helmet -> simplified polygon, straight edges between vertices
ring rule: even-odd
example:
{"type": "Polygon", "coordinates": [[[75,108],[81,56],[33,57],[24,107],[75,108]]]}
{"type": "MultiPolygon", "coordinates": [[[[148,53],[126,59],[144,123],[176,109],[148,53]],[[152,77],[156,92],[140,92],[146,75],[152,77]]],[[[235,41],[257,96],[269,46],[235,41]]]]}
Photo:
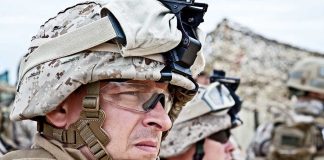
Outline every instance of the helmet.
{"type": "MultiPolygon", "coordinates": [[[[81,3],[59,12],[57,16],[51,18],[42,25],[38,33],[32,39],[31,46],[28,52],[21,61],[17,90],[18,91],[14,104],[14,108],[11,114],[11,119],[17,120],[26,119],[42,115],[53,110],[57,106],[70,94],[80,86],[84,84],[106,79],[125,79],[161,81],[163,77],[162,70],[166,68],[167,61],[163,54],[157,53],[164,53],[176,47],[181,41],[181,33],[177,28],[177,20],[174,15],[158,1],[144,0],[141,4],[128,0],[119,1],[115,0],[104,6],[103,4],[92,2],[81,3]],[[116,17],[121,27],[125,34],[127,43],[124,47],[119,43],[106,40],[97,35],[110,34],[110,29],[98,31],[98,28],[107,27],[104,23],[109,20],[105,16],[111,12],[116,17]],[[138,12],[123,12],[121,9],[125,10],[136,7],[152,7],[157,6],[159,10],[151,10],[147,13],[138,12]],[[150,29],[140,26],[150,25],[150,29]],[[151,17],[145,15],[149,13],[151,17]]],[[[190,76],[170,71],[169,83],[173,85],[178,86],[188,91],[195,90],[195,84],[190,76]]],[[[192,74],[199,73],[204,65],[204,61],[202,57],[202,53],[199,52],[193,65],[191,65],[192,74]]]]}
{"type": "Polygon", "coordinates": [[[300,61],[295,64],[289,74],[289,79],[288,77],[287,85],[289,88],[301,91],[314,92],[322,94],[324,94],[324,59],[320,58],[308,58],[300,61]]]}
{"type": "Polygon", "coordinates": [[[233,96],[228,88],[223,84],[217,81],[207,86],[209,87],[202,86],[199,88],[198,93],[193,100],[188,103],[183,109],[180,114],[178,118],[175,122],[173,127],[166,138],[162,143],[160,156],[165,158],[174,156],[179,155],[183,153],[189,149],[191,145],[196,143],[201,140],[211,135],[220,131],[232,128],[238,126],[237,120],[239,120],[237,116],[237,112],[233,115],[232,115],[234,107],[238,112],[240,110],[235,107],[240,106],[241,102],[237,102],[233,96]]]}
{"type": "Polygon", "coordinates": [[[217,82],[210,84],[208,87],[202,86],[199,88],[198,93],[193,100],[188,103],[186,107],[181,111],[180,115],[176,121],[175,120],[175,124],[180,123],[197,118],[211,112],[214,112],[220,114],[223,112],[227,113],[228,109],[232,107],[235,103],[227,88],[223,85],[222,85],[218,82],[217,82]]]}
{"type": "MultiPolygon", "coordinates": [[[[86,84],[91,88],[95,88],[99,85],[92,85],[101,80],[114,79],[168,81],[175,89],[172,109],[169,113],[171,120],[176,118],[182,107],[187,102],[192,99],[197,90],[197,86],[192,79],[192,75],[199,73],[204,65],[204,60],[200,51],[201,45],[199,39],[204,37],[201,31],[196,29],[203,20],[202,18],[208,6],[204,4],[201,10],[195,7],[195,3],[180,3],[177,11],[168,8],[164,1],[150,0],[135,1],[131,0],[112,0],[107,4],[92,2],[79,3],[60,12],[54,17],[49,19],[41,26],[39,31],[32,39],[28,52],[21,61],[17,89],[17,93],[10,119],[17,120],[37,118],[53,110],[73,92],[82,85],[86,84]],[[188,18],[196,21],[186,23],[182,21],[180,15],[188,18]],[[197,13],[191,10],[196,9],[197,13]],[[155,8],[149,10],[146,8],[155,8]]],[[[98,111],[98,102],[96,101],[99,96],[91,97],[83,101],[83,106],[90,105],[98,111]]],[[[96,137],[106,137],[100,140],[100,146],[105,146],[108,142],[106,134],[99,129],[97,134],[93,132],[96,137]]],[[[52,130],[46,130],[47,126],[38,127],[45,134],[51,134],[52,130]]],[[[86,123],[76,123],[82,125],[88,123],[103,124],[99,122],[86,120],[86,123]]],[[[82,144],[73,144],[68,147],[78,148],[82,144]]],[[[85,138],[77,131],[75,136],[85,138]]],[[[105,116],[99,116],[99,120],[105,116]]],[[[68,134],[71,132],[63,132],[68,134]]],[[[57,139],[62,142],[62,139],[57,139]]]]}

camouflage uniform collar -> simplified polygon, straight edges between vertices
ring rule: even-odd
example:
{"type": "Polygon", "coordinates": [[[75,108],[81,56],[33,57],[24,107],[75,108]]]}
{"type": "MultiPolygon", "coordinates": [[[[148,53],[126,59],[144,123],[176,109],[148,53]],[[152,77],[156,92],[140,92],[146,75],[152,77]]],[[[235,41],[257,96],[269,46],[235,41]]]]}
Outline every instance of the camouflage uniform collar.
{"type": "Polygon", "coordinates": [[[55,157],[56,159],[61,160],[87,160],[85,156],[79,150],[71,148],[67,148],[65,147],[59,142],[55,140],[49,140],[39,134],[36,134],[35,139],[35,143],[32,148],[41,148],[45,150],[55,157]]]}

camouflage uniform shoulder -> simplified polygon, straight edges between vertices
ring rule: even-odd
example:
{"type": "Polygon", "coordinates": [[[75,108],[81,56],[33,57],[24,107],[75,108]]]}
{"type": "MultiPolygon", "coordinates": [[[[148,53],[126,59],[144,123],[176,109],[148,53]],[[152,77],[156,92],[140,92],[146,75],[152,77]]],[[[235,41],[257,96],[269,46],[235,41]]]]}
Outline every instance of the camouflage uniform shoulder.
{"type": "Polygon", "coordinates": [[[0,157],[0,160],[53,160],[57,159],[50,154],[50,153],[43,149],[39,148],[40,149],[34,149],[22,150],[18,150],[10,152],[6,154],[2,157],[0,157]]]}

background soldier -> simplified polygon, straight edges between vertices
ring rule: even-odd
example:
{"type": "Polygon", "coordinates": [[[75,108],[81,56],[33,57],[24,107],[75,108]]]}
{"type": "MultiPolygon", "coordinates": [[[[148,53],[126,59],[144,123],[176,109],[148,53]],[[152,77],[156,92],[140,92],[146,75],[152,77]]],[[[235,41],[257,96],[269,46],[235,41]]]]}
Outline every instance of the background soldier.
{"type": "Polygon", "coordinates": [[[10,120],[9,116],[13,106],[12,104],[15,96],[16,90],[15,92],[15,87],[8,84],[8,72],[4,72],[3,74],[0,74],[0,156],[10,151],[30,147],[32,144],[32,139],[36,132],[36,123],[31,121],[18,122],[14,122],[10,120]]]}
{"type": "Polygon", "coordinates": [[[2,155],[10,151],[21,149],[28,148],[32,145],[32,141],[34,136],[36,132],[36,123],[32,121],[28,120],[15,122],[11,121],[9,117],[12,106],[13,105],[9,106],[0,105],[0,155],[2,155]]]}
{"type": "Polygon", "coordinates": [[[202,72],[200,73],[199,73],[197,77],[196,76],[195,80],[199,85],[206,85],[206,86],[210,84],[210,77],[206,72],[202,72]]]}
{"type": "Polygon", "coordinates": [[[238,86],[239,79],[225,78],[225,73],[221,72],[221,76],[217,75],[212,77],[213,81],[217,81],[207,86],[202,86],[199,88],[199,92],[191,102],[189,102],[180,114],[172,129],[162,144],[161,153],[161,158],[169,160],[216,160],[222,160],[233,159],[232,154],[234,147],[229,139],[231,135],[230,133],[230,129],[235,127],[242,123],[237,116],[240,109],[241,102],[238,97],[234,92],[238,86]]]}
{"type": "Polygon", "coordinates": [[[289,74],[289,78],[287,82],[287,85],[293,100],[292,110],[280,110],[281,116],[274,122],[261,125],[257,130],[255,138],[252,142],[249,155],[249,159],[263,159],[267,157],[267,159],[275,160],[279,159],[284,160],[307,160],[315,158],[318,159],[323,156],[322,150],[324,146],[322,133],[324,125],[323,121],[324,115],[323,111],[324,93],[324,59],[318,58],[317,59],[309,58],[308,59],[302,60],[296,63],[289,74]]]}
{"type": "Polygon", "coordinates": [[[14,124],[9,118],[10,111],[10,107],[9,107],[12,102],[15,92],[14,87],[7,85],[1,84],[0,82],[0,155],[2,155],[12,150],[17,148],[14,138],[15,138],[13,133],[14,131],[14,124]]]}
{"type": "Polygon", "coordinates": [[[192,80],[192,76],[201,71],[204,63],[201,51],[201,44],[197,37],[201,33],[196,29],[203,20],[203,16],[207,9],[207,5],[190,2],[179,3],[167,1],[145,0],[136,1],[132,0],[112,0],[106,5],[94,2],[81,3],[63,10],[42,25],[38,34],[33,37],[31,46],[21,62],[17,93],[11,118],[15,120],[32,119],[38,121],[38,133],[35,138],[33,149],[10,152],[1,159],[28,159],[32,158],[45,159],[136,159],[140,160],[157,158],[162,134],[168,131],[184,104],[193,98],[197,90],[197,84],[192,80]]]}

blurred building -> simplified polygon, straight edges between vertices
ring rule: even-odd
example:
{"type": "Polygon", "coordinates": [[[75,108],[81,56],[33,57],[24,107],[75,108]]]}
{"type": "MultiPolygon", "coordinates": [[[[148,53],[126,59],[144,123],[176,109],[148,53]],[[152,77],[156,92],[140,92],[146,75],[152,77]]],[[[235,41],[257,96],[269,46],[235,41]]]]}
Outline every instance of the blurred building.
{"type": "Polygon", "coordinates": [[[15,89],[14,87],[9,85],[9,80],[8,75],[9,77],[8,71],[4,71],[6,72],[0,73],[0,105],[9,106],[13,100],[14,99],[15,89]]]}
{"type": "Polygon", "coordinates": [[[295,62],[306,57],[324,57],[324,54],[311,51],[288,44],[273,40],[267,38],[254,32],[247,28],[225,19],[212,31],[208,34],[204,50],[206,55],[206,67],[205,71],[210,72],[213,68],[226,70],[228,76],[236,76],[241,78],[241,84],[238,93],[244,100],[241,116],[244,122],[244,126],[234,130],[234,134],[243,148],[247,147],[251,139],[254,134],[254,130],[258,124],[271,119],[271,115],[275,113],[276,109],[272,109],[279,107],[279,111],[289,106],[288,95],[285,84],[287,77],[287,72],[295,62]]]}
{"type": "Polygon", "coordinates": [[[13,102],[15,94],[15,89],[14,87],[9,85],[8,82],[9,80],[8,75],[8,71],[4,71],[6,72],[0,73],[0,155],[1,155],[12,149],[16,148],[15,139],[14,141],[15,135],[13,134],[14,128],[14,124],[9,120],[10,108],[10,104],[13,102]]]}

